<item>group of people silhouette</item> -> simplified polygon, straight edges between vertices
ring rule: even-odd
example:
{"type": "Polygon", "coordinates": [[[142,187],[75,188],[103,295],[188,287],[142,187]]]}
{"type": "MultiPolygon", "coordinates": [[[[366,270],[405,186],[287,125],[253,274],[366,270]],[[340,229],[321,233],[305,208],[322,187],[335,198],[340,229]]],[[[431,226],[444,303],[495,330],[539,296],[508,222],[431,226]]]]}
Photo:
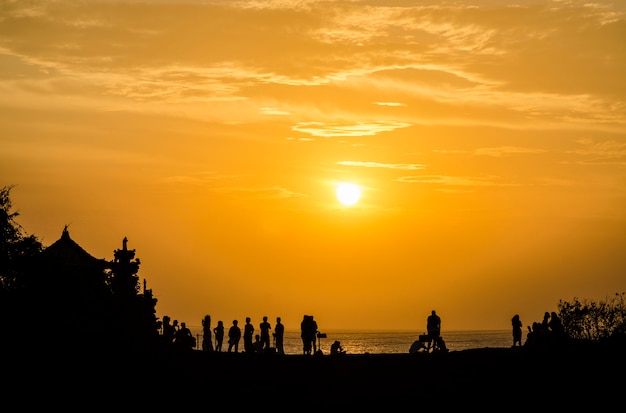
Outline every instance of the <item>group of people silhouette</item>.
{"type": "Polygon", "coordinates": [[[567,337],[561,320],[556,312],[550,312],[546,311],[541,322],[533,322],[532,325],[527,326],[528,330],[526,340],[522,345],[522,339],[523,325],[519,315],[515,314],[512,319],[513,347],[526,347],[541,348],[549,346],[561,345],[567,337]]]}
{"type": "MultiPolygon", "coordinates": [[[[267,316],[262,316],[262,321],[259,325],[259,333],[255,334],[255,328],[250,317],[246,317],[243,332],[237,319],[233,320],[227,334],[223,321],[219,320],[215,328],[211,328],[211,318],[208,314],[202,320],[203,335],[202,342],[202,350],[212,352],[223,352],[224,337],[228,337],[226,353],[239,353],[239,345],[243,337],[243,352],[248,354],[261,353],[272,353],[285,354],[284,347],[284,328],[281,317],[277,317],[273,331],[271,335],[274,339],[274,347],[270,342],[270,332],[272,328],[267,316]],[[215,347],[213,347],[213,334],[215,338],[215,347]]],[[[178,320],[171,320],[170,316],[164,315],[162,323],[162,338],[166,345],[180,350],[190,350],[196,347],[196,339],[183,321],[179,324],[178,320]]],[[[414,343],[410,350],[411,353],[423,348],[429,351],[448,351],[441,335],[441,319],[434,309],[427,318],[427,333],[414,343]]],[[[300,325],[301,329],[302,355],[320,355],[321,351],[316,341],[327,336],[319,332],[317,322],[312,315],[304,315],[300,325]]],[[[347,353],[336,339],[331,346],[331,355],[343,354],[347,353]]]]}
{"type": "MultiPolygon", "coordinates": [[[[263,317],[259,327],[259,334],[254,334],[255,330],[250,317],[246,317],[242,333],[238,320],[234,319],[227,333],[222,319],[218,321],[215,327],[211,329],[211,318],[208,314],[202,320],[203,335],[202,340],[202,350],[212,352],[222,352],[224,340],[226,336],[228,345],[226,352],[238,353],[240,341],[243,337],[243,350],[246,354],[275,352],[279,354],[284,354],[284,326],[281,321],[281,317],[277,317],[272,335],[274,339],[274,347],[270,342],[270,332],[272,328],[267,316],[263,317]],[[215,340],[215,347],[213,347],[213,335],[215,340]]],[[[166,345],[177,349],[190,350],[196,347],[196,339],[183,321],[179,326],[178,320],[172,320],[166,314],[163,318],[162,327],[162,338],[166,345]]]]}
{"type": "Polygon", "coordinates": [[[173,322],[169,316],[164,316],[162,323],[162,337],[166,346],[184,350],[190,350],[196,347],[196,339],[183,321],[179,324],[178,320],[173,320],[173,322]]]}
{"type": "MultiPolygon", "coordinates": [[[[203,333],[202,344],[202,350],[212,352],[222,352],[224,339],[227,336],[227,352],[239,353],[240,343],[243,338],[243,352],[248,354],[259,353],[272,353],[285,354],[284,345],[284,325],[280,317],[276,317],[276,321],[271,334],[272,326],[267,316],[263,316],[257,333],[250,317],[246,317],[243,332],[237,319],[233,320],[227,333],[222,319],[218,321],[216,327],[211,328],[211,318],[208,314],[202,320],[203,333]],[[272,347],[270,336],[274,338],[274,342],[272,347]],[[215,340],[215,347],[213,347],[213,335],[215,340]]],[[[190,350],[196,347],[196,340],[184,322],[180,323],[166,315],[163,319],[162,326],[162,336],[166,345],[179,349],[190,350]]],[[[312,315],[304,315],[301,325],[302,350],[304,355],[320,354],[316,340],[323,336],[318,331],[318,324],[312,315]]],[[[341,349],[335,349],[339,352],[346,352],[341,349]]]]}
{"type": "Polygon", "coordinates": [[[413,343],[409,349],[409,353],[414,354],[420,352],[448,352],[447,346],[441,335],[441,319],[434,309],[432,310],[426,321],[426,334],[420,335],[418,339],[413,343]]]}
{"type": "MultiPolygon", "coordinates": [[[[202,346],[203,351],[223,352],[224,337],[228,339],[226,352],[238,353],[240,341],[243,337],[243,352],[248,354],[269,353],[285,354],[284,345],[284,327],[281,317],[277,317],[273,330],[267,316],[263,316],[257,333],[250,317],[246,317],[242,332],[237,319],[233,320],[232,324],[226,333],[223,321],[219,320],[216,327],[211,328],[211,318],[208,314],[202,320],[203,333],[202,346]],[[270,336],[274,338],[273,347],[270,341],[270,336]],[[213,334],[215,338],[215,347],[213,347],[213,334]]],[[[523,327],[519,314],[515,314],[511,320],[513,340],[513,347],[532,346],[547,346],[561,343],[566,336],[561,320],[556,312],[545,312],[542,322],[533,322],[531,326],[527,326],[528,330],[525,343],[522,343],[523,327]]],[[[447,347],[441,335],[441,318],[433,309],[426,321],[426,333],[422,335],[410,346],[409,353],[416,353],[420,351],[431,352],[448,352],[447,347]]],[[[196,339],[183,321],[179,324],[178,320],[172,320],[167,315],[163,317],[162,328],[162,338],[167,345],[177,349],[190,350],[196,347],[196,339]]],[[[318,347],[317,340],[326,335],[319,332],[317,323],[313,315],[304,315],[300,325],[303,355],[318,355],[322,352],[318,347]]],[[[331,347],[331,354],[346,354],[340,342],[336,340],[331,347]]]]}

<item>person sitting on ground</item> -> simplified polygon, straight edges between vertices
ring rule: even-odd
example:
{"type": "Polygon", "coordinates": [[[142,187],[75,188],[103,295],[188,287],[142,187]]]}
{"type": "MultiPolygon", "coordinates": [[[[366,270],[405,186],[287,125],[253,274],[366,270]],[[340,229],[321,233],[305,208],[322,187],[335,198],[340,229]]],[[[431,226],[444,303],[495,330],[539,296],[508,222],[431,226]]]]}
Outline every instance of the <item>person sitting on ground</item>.
{"type": "Polygon", "coordinates": [[[335,342],[331,345],[330,352],[331,355],[336,355],[345,354],[345,350],[342,347],[340,341],[333,341],[335,342]]]}
{"type": "Polygon", "coordinates": [[[436,340],[435,342],[436,344],[433,349],[433,351],[442,352],[448,352],[447,346],[446,345],[442,337],[440,335],[436,340]]]}
{"type": "Polygon", "coordinates": [[[259,333],[255,335],[255,340],[252,345],[252,353],[263,353],[264,347],[264,343],[261,341],[259,333]]]}
{"type": "Polygon", "coordinates": [[[179,330],[175,334],[174,340],[174,344],[180,349],[188,351],[193,349],[196,345],[196,339],[192,334],[189,328],[187,327],[185,322],[182,322],[179,330]]]}
{"type": "Polygon", "coordinates": [[[409,349],[409,353],[412,354],[416,354],[421,351],[427,351],[427,348],[424,341],[420,340],[415,340],[417,341],[414,341],[409,349]]]}

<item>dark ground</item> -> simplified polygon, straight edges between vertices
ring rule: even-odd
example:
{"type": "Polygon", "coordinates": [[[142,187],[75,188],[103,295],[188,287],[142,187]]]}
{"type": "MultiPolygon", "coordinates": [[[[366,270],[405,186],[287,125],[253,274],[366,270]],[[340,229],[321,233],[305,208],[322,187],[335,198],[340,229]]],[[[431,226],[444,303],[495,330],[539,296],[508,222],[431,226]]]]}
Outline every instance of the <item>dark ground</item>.
{"type": "Polygon", "coordinates": [[[475,349],[436,354],[397,354],[321,356],[285,355],[254,355],[193,351],[183,354],[143,354],[121,357],[103,353],[65,355],[61,352],[5,356],[2,390],[6,404],[14,396],[19,402],[19,411],[35,408],[61,408],[67,411],[102,411],[112,409],[142,410],[199,409],[205,411],[253,409],[280,411],[351,411],[364,408],[387,411],[403,410],[418,411],[422,409],[483,408],[488,411],[510,411],[555,409],[579,411],[619,405],[618,411],[623,410],[626,379],[626,349],[622,345],[532,351],[525,348],[475,349]]]}

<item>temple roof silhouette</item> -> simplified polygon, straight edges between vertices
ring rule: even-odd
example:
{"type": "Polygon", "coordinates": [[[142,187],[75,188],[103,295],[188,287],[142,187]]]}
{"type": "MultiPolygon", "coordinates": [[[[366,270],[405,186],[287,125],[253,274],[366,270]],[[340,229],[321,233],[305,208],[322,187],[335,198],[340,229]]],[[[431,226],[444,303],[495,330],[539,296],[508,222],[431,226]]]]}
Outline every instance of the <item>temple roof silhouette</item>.
{"type": "Polygon", "coordinates": [[[98,265],[105,266],[109,263],[103,259],[99,259],[94,257],[90,254],[71,238],[67,226],[65,226],[62,233],[61,237],[51,245],[44,249],[43,254],[44,259],[55,262],[57,264],[76,266],[91,266],[98,265]]]}

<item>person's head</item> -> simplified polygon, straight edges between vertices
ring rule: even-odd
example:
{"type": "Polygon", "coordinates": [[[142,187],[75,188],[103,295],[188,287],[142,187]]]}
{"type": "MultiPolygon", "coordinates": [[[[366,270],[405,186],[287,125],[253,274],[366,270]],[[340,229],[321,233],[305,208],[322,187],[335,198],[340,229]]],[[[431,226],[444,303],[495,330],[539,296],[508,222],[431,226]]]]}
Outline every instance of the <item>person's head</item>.
{"type": "Polygon", "coordinates": [[[268,318],[267,316],[264,316],[263,319],[264,322],[267,322],[268,318]]]}
{"type": "Polygon", "coordinates": [[[260,335],[258,334],[255,335],[255,340],[258,341],[260,341],[260,335]]]}
{"type": "Polygon", "coordinates": [[[181,325],[182,328],[185,328],[186,327],[186,323],[184,322],[182,322],[181,325]]]}
{"type": "Polygon", "coordinates": [[[223,324],[223,322],[224,321],[220,320],[216,323],[220,326],[224,325],[223,324]]]}
{"type": "Polygon", "coordinates": [[[276,320],[279,324],[281,321],[281,317],[277,317],[276,320]]]}
{"type": "Polygon", "coordinates": [[[233,325],[237,326],[236,325],[238,324],[238,320],[233,320],[233,325]]]}
{"type": "Polygon", "coordinates": [[[432,310],[431,314],[434,315],[436,315],[436,311],[434,310],[432,310]]]}
{"type": "Polygon", "coordinates": [[[250,317],[246,317],[246,323],[248,323],[252,320],[251,319],[250,317]]]}

